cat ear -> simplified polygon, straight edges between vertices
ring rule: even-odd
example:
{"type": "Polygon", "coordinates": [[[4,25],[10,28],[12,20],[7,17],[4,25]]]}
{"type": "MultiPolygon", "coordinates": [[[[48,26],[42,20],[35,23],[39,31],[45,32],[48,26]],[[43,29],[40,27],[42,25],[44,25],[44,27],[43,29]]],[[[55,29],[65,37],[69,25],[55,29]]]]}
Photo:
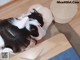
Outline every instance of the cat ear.
{"type": "Polygon", "coordinates": [[[5,43],[4,45],[4,40],[0,34],[0,48],[4,47],[5,43]]]}

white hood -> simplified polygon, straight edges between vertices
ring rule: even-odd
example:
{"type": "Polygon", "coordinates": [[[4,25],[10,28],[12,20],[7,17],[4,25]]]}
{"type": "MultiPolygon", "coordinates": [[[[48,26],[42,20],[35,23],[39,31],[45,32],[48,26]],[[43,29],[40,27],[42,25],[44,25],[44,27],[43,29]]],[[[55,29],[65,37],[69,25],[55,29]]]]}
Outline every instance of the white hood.
{"type": "Polygon", "coordinates": [[[37,37],[35,37],[31,35],[34,39],[39,40],[44,36],[45,36],[46,32],[40,25],[38,21],[34,19],[32,20],[27,22],[26,25],[26,30],[27,28],[30,32],[30,24],[35,25],[38,29],[39,36],[37,37]]]}
{"type": "Polygon", "coordinates": [[[52,22],[54,18],[52,15],[52,13],[49,8],[43,6],[39,4],[34,4],[36,5],[32,5],[28,10],[28,12],[30,12],[34,9],[38,11],[38,12],[42,14],[43,20],[45,24],[44,25],[46,26],[46,30],[52,22]]]}

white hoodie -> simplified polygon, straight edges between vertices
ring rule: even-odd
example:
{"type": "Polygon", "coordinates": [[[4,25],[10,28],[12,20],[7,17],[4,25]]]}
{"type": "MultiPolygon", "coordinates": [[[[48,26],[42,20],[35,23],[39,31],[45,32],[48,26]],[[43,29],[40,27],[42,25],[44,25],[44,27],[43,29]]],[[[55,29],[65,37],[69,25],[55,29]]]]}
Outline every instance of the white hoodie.
{"type": "Polygon", "coordinates": [[[38,28],[39,31],[39,35],[40,33],[39,37],[33,37],[38,40],[39,40],[43,37],[44,37],[48,28],[52,22],[54,18],[52,15],[52,14],[49,8],[43,6],[39,4],[34,4],[36,5],[32,5],[28,10],[28,12],[33,12],[33,8],[34,9],[38,12],[42,14],[43,19],[44,23],[43,27],[38,27],[39,29],[38,28]],[[43,34],[43,32],[44,32],[44,33],[43,34]]]}

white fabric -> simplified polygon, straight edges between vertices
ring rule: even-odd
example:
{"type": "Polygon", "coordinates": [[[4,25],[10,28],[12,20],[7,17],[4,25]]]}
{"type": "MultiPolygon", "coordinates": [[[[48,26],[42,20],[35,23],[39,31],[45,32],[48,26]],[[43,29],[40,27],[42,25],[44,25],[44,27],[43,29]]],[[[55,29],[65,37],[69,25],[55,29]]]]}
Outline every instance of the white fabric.
{"type": "Polygon", "coordinates": [[[0,54],[3,52],[7,52],[11,54],[14,54],[12,49],[8,48],[3,48],[5,49],[0,49],[0,54]]]}
{"type": "Polygon", "coordinates": [[[37,26],[39,35],[40,36],[36,37],[32,36],[34,39],[39,40],[43,37],[45,36],[46,32],[41,26],[37,26]]]}
{"type": "Polygon", "coordinates": [[[18,20],[14,19],[14,20],[9,21],[12,25],[16,26],[20,29],[24,28],[26,23],[29,19],[30,18],[26,17],[25,18],[18,20]]]}
{"type": "Polygon", "coordinates": [[[52,22],[54,18],[52,15],[52,14],[49,8],[45,7],[40,4],[34,4],[36,5],[32,5],[28,10],[28,12],[30,12],[34,9],[38,11],[38,12],[42,14],[44,23],[46,23],[44,25],[46,26],[46,30],[52,22]]]}
{"type": "Polygon", "coordinates": [[[26,27],[30,32],[30,24],[35,25],[35,26],[40,25],[38,21],[35,19],[30,20],[32,21],[27,21],[26,26],[26,27]]]}
{"type": "Polygon", "coordinates": [[[1,51],[4,52],[14,53],[13,52],[13,50],[9,48],[5,48],[1,51]]]}
{"type": "Polygon", "coordinates": [[[4,45],[4,41],[2,37],[1,36],[0,34],[0,48],[4,47],[5,43],[4,45]]]}
{"type": "Polygon", "coordinates": [[[34,19],[32,20],[27,22],[26,25],[26,30],[27,28],[30,32],[30,24],[35,25],[38,29],[39,36],[37,37],[32,36],[34,39],[39,40],[44,36],[45,36],[46,32],[40,25],[38,21],[34,19]]]}

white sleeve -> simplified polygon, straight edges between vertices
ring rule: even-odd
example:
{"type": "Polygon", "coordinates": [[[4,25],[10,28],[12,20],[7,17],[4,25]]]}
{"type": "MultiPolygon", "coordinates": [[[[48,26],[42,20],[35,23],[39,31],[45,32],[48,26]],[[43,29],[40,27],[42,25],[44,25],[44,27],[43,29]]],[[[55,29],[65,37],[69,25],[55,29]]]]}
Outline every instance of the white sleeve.
{"type": "Polygon", "coordinates": [[[2,37],[1,36],[0,34],[0,48],[4,47],[5,43],[4,45],[4,41],[2,37]]]}
{"type": "Polygon", "coordinates": [[[3,52],[7,52],[11,54],[14,54],[12,49],[10,48],[5,48],[1,51],[3,52]]]}

